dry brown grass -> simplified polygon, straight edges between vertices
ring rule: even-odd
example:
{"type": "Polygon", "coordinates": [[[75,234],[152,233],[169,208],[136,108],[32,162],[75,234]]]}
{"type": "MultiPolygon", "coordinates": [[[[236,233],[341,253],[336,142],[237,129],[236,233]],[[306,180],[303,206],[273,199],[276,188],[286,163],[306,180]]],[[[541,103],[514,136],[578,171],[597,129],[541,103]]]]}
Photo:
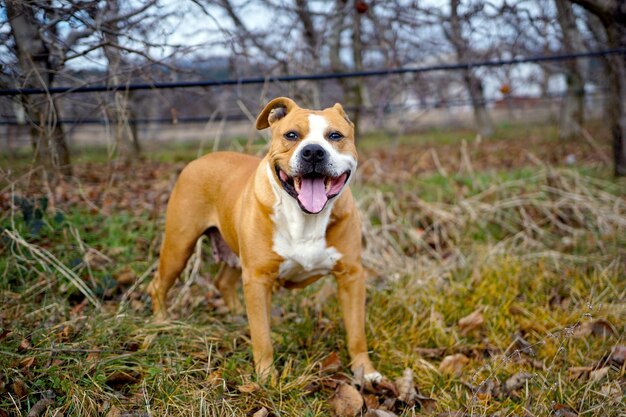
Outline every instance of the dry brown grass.
{"type": "MultiPolygon", "coordinates": [[[[421,394],[435,400],[433,415],[514,416],[624,416],[625,365],[611,351],[624,343],[626,320],[626,209],[623,182],[587,175],[580,171],[534,163],[506,172],[483,169],[470,150],[452,163],[445,160],[430,173],[400,181],[404,168],[386,175],[390,167],[369,162],[369,174],[353,187],[363,214],[366,249],[364,259],[370,270],[367,329],[374,362],[392,380],[411,368],[421,394]],[[456,373],[445,370],[450,362],[459,367],[456,373]]],[[[173,321],[165,325],[152,323],[144,288],[153,270],[162,227],[162,205],[179,165],[148,163],[110,174],[106,165],[89,165],[80,180],[53,190],[58,213],[31,199],[34,186],[19,180],[3,191],[0,250],[0,415],[27,415],[39,399],[50,399],[40,415],[105,416],[133,415],[246,416],[264,407],[276,416],[329,416],[334,389],[322,367],[323,359],[337,352],[342,373],[348,367],[341,321],[331,279],[296,292],[279,291],[274,298],[273,335],[280,375],[275,386],[255,386],[247,326],[242,318],[223,315],[223,302],[209,279],[215,270],[202,246],[172,294],[173,321]]],[[[425,410],[394,404],[393,409],[403,416],[423,415],[425,410]]]]}

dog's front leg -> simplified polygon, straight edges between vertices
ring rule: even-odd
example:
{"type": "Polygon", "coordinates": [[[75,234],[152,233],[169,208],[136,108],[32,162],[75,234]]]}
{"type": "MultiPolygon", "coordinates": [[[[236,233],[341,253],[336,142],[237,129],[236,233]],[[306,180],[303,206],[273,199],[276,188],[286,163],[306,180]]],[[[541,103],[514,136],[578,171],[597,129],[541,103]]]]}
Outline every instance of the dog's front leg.
{"type": "Polygon", "coordinates": [[[346,332],[349,353],[351,360],[351,368],[353,372],[362,367],[364,372],[365,378],[371,380],[377,380],[381,378],[381,374],[376,371],[369,358],[365,333],[365,301],[366,297],[365,282],[365,274],[361,265],[355,265],[336,274],[338,289],[338,298],[342,311],[344,324],[346,332]]]}
{"type": "Polygon", "coordinates": [[[273,371],[273,348],[271,340],[270,319],[270,313],[272,289],[273,285],[271,279],[259,276],[254,276],[244,268],[243,275],[243,289],[247,315],[250,329],[255,369],[259,379],[263,381],[272,375],[273,371]]]}

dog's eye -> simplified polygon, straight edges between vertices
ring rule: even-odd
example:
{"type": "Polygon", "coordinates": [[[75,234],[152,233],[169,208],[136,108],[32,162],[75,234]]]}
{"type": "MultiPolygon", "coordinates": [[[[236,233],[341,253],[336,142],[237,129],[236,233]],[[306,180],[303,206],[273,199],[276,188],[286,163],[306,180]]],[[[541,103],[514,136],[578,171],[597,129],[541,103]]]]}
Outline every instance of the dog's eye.
{"type": "Polygon", "coordinates": [[[294,141],[298,139],[298,133],[293,131],[290,131],[284,134],[284,138],[291,141],[294,141]]]}
{"type": "Polygon", "coordinates": [[[332,132],[328,135],[328,139],[335,141],[339,141],[340,140],[344,137],[341,133],[337,132],[332,132]]]}

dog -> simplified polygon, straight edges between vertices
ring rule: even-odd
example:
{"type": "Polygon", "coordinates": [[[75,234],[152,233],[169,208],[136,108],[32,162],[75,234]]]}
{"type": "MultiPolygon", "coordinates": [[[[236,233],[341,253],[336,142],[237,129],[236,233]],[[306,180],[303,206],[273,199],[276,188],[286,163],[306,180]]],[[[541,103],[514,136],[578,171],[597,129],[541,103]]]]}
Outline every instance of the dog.
{"type": "Polygon", "coordinates": [[[301,108],[290,98],[280,97],[270,101],[260,113],[256,121],[257,130],[271,128],[271,140],[268,153],[262,158],[231,152],[217,152],[206,155],[188,164],[181,173],[170,196],[167,208],[165,234],[160,253],[159,268],[149,287],[154,314],[161,319],[166,317],[166,294],[185,266],[199,238],[204,234],[210,237],[214,255],[221,264],[215,283],[230,310],[237,312],[242,309],[237,294],[237,284],[242,278],[244,301],[250,329],[255,371],[262,381],[273,373],[273,348],[270,335],[270,308],[272,292],[279,285],[289,288],[302,288],[329,274],[336,278],[352,371],[362,368],[367,381],[378,382],[383,378],[369,360],[365,334],[365,274],[361,259],[361,225],[360,216],[348,186],[357,169],[357,154],[354,137],[354,126],[339,103],[320,111],[301,108]]]}

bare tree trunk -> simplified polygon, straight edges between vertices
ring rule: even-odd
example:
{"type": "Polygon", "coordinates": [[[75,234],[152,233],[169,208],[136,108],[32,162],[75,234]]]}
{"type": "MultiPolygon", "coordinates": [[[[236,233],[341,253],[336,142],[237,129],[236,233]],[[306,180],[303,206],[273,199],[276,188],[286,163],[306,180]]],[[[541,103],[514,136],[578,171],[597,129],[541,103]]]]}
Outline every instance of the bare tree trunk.
{"type": "MultiPolygon", "coordinates": [[[[55,100],[50,95],[44,96],[26,96],[21,99],[31,124],[31,135],[36,163],[44,168],[51,178],[59,174],[70,176],[72,173],[69,150],[65,139],[65,135],[60,120],[59,109],[55,100]]],[[[21,82],[21,87],[47,89],[51,86],[55,74],[50,62],[50,53],[42,39],[37,27],[33,8],[26,3],[18,0],[7,0],[6,5],[7,16],[16,45],[20,69],[23,76],[21,82]]]]}
{"type": "MultiPolygon", "coordinates": [[[[616,87],[610,91],[609,101],[609,115],[613,139],[614,163],[614,171],[616,176],[626,176],[626,56],[622,55],[614,55],[609,58],[609,63],[611,83],[616,87]]],[[[615,30],[614,36],[621,38],[620,45],[626,45],[626,25],[619,31],[615,30]]]]}
{"type": "MultiPolygon", "coordinates": [[[[616,176],[626,176],[626,55],[618,54],[609,56],[608,61],[610,83],[609,96],[608,116],[613,138],[614,172],[616,176]]],[[[626,3],[622,0],[569,0],[580,5],[598,17],[606,30],[608,44],[608,48],[619,48],[626,45],[626,3]]]]}
{"type": "MultiPolygon", "coordinates": [[[[559,131],[559,138],[567,140],[575,139],[580,136],[582,127],[584,124],[584,108],[585,92],[580,60],[574,59],[565,63],[566,73],[566,95],[562,104],[559,131]]],[[[566,0],[555,0],[558,21],[561,28],[563,40],[563,48],[566,53],[580,52],[584,49],[576,23],[576,19],[573,12],[571,3],[566,0]]]]}
{"type": "MultiPolygon", "coordinates": [[[[362,78],[359,77],[354,79],[351,91],[351,103],[354,107],[352,123],[354,123],[355,129],[355,138],[358,138],[361,130],[361,116],[364,103],[365,87],[362,78]]],[[[356,11],[356,8],[353,12],[352,48],[352,52],[355,71],[363,71],[363,46],[361,36],[362,29],[361,14],[356,11]]]]}
{"type": "MultiPolygon", "coordinates": [[[[364,104],[365,87],[361,78],[352,80],[344,79],[340,79],[339,83],[343,90],[345,103],[351,120],[354,124],[355,128],[355,138],[359,138],[362,108],[364,104]]],[[[344,25],[344,20],[346,16],[346,7],[348,4],[348,0],[336,0],[335,4],[338,20],[335,24],[335,28],[330,37],[329,59],[331,66],[332,72],[346,72],[346,67],[342,62],[340,57],[341,53],[341,41],[344,25]]],[[[357,12],[356,7],[350,9],[353,16],[352,26],[351,49],[355,72],[363,70],[363,49],[361,35],[361,15],[357,12]]],[[[350,6],[354,3],[350,1],[350,6]]]]}
{"type": "MultiPolygon", "coordinates": [[[[474,114],[475,121],[479,132],[483,137],[489,137],[493,135],[494,131],[493,122],[487,109],[483,86],[481,80],[473,74],[472,70],[468,68],[464,71],[463,78],[467,88],[474,114]]],[[[461,0],[450,0],[450,30],[445,32],[454,49],[459,62],[467,62],[470,56],[470,47],[468,42],[463,36],[460,18],[458,14],[458,7],[461,0]]]]}
{"type": "Polygon", "coordinates": [[[472,74],[471,70],[466,70],[464,76],[465,83],[468,89],[476,123],[479,132],[481,136],[487,138],[492,136],[494,132],[493,122],[486,106],[486,100],[484,95],[484,91],[481,80],[472,74]]]}
{"type": "MultiPolygon", "coordinates": [[[[592,35],[595,42],[598,46],[598,50],[604,48],[608,45],[607,35],[604,27],[598,16],[587,11],[585,14],[586,27],[592,35]]],[[[601,91],[608,91],[610,88],[610,82],[605,75],[610,72],[608,57],[602,56],[598,58],[599,66],[595,68],[595,73],[590,77],[595,80],[601,91]]],[[[608,114],[610,105],[608,95],[606,94],[601,94],[600,98],[594,98],[594,106],[597,113],[593,115],[595,116],[599,113],[604,115],[608,114]],[[600,109],[595,104],[598,100],[601,104],[600,109]]]]}
{"type": "MultiPolygon", "coordinates": [[[[295,0],[296,6],[296,13],[302,24],[303,37],[307,46],[311,61],[314,70],[320,69],[319,48],[320,46],[317,32],[316,32],[311,13],[306,0],[295,0]]],[[[307,86],[311,94],[311,100],[314,106],[317,107],[321,106],[320,99],[321,94],[319,83],[315,82],[309,82],[307,86]]]]}
{"type": "MultiPolygon", "coordinates": [[[[136,125],[133,121],[134,117],[134,112],[132,108],[132,102],[129,96],[129,92],[116,91],[114,95],[113,109],[110,109],[111,118],[115,126],[115,141],[118,154],[128,161],[134,160],[140,157],[141,153],[141,148],[137,132],[136,125]]],[[[103,25],[104,54],[108,62],[108,81],[110,85],[118,85],[123,81],[120,76],[120,72],[123,66],[123,62],[120,50],[117,46],[119,43],[119,29],[117,20],[113,19],[107,19],[107,23],[103,25]]],[[[119,0],[107,0],[107,13],[113,16],[119,15],[119,0]]]]}

